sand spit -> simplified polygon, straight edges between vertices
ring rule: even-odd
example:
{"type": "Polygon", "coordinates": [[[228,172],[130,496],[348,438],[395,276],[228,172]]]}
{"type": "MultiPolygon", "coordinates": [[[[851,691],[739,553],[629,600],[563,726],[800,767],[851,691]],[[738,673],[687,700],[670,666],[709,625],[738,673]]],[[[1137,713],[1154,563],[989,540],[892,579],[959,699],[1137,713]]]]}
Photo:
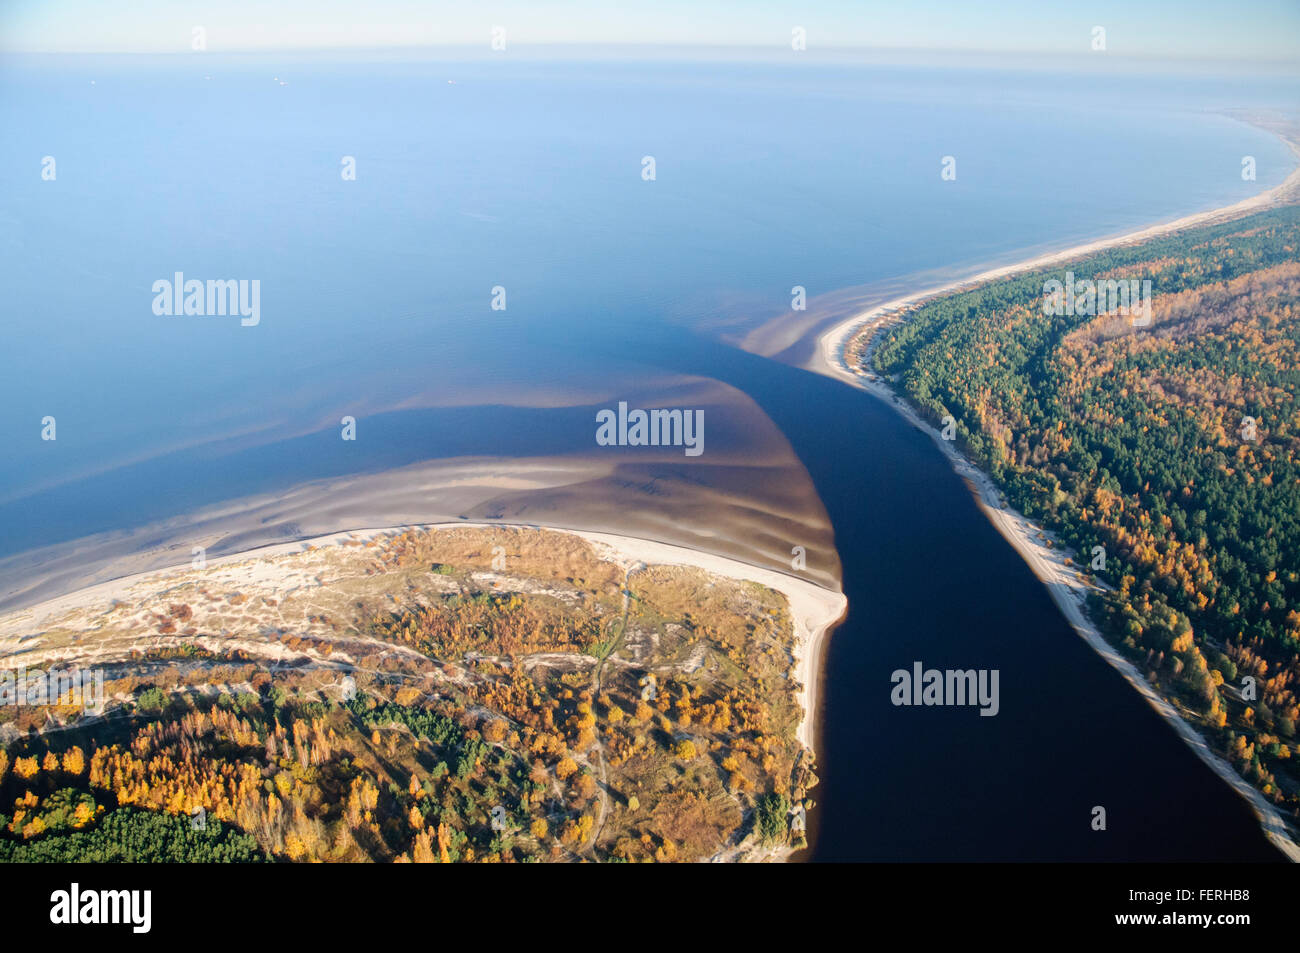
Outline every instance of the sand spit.
{"type": "Polygon", "coordinates": [[[703,456],[688,459],[679,448],[605,448],[595,445],[593,419],[590,450],[545,456],[469,456],[434,458],[377,471],[311,480],[254,496],[237,496],[131,528],[97,533],[0,558],[0,612],[29,605],[119,577],[189,562],[198,546],[209,559],[273,544],[322,536],[344,527],[408,525],[460,520],[612,532],[707,551],[780,572],[790,570],[793,547],[805,549],[808,578],[823,587],[839,589],[840,569],[829,519],[805,468],[784,436],[747,395],[717,382],[695,382],[690,389],[673,395],[680,404],[707,408],[709,441],[703,456]]]}
{"type": "MultiPolygon", "coordinates": [[[[361,543],[378,537],[414,530],[435,532],[448,529],[539,528],[514,524],[458,521],[433,524],[403,525],[343,531],[303,540],[266,546],[207,561],[203,569],[194,569],[190,564],[139,573],[102,583],[0,616],[0,652],[11,655],[29,636],[76,614],[106,610],[116,602],[134,603],[219,570],[223,587],[235,591],[269,591],[297,584],[302,568],[274,557],[361,543]]],[[[808,749],[813,747],[813,721],[817,700],[816,662],[825,636],[846,611],[846,598],[840,593],[781,572],[760,568],[715,554],[664,543],[611,533],[548,529],[577,536],[593,544],[599,554],[627,569],[642,565],[690,566],[726,578],[755,582],[783,594],[788,602],[794,631],[792,649],[803,688],[800,699],[804,711],[797,737],[808,749]]],[[[26,664],[37,665],[51,661],[33,654],[26,664]]]]}

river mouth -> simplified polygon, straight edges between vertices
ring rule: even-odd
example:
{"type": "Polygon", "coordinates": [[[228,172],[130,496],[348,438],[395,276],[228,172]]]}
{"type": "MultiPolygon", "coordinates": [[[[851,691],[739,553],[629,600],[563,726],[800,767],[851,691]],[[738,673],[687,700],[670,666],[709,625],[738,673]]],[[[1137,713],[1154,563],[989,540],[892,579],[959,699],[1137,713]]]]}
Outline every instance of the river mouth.
{"type": "MultiPolygon", "coordinates": [[[[436,479],[416,468],[389,471],[390,495],[352,496],[351,526],[375,525],[382,515],[427,507],[430,495],[457,499],[452,486],[490,487],[489,497],[466,495],[462,519],[479,512],[491,519],[586,528],[616,522],[631,535],[662,539],[709,512],[707,535],[685,534],[687,544],[786,572],[786,544],[804,545],[810,567],[848,597],[848,614],[822,647],[815,741],[821,783],[811,792],[818,805],[809,815],[810,848],[796,858],[817,861],[1279,861],[1246,803],[1209,771],[1130,686],[1076,635],[1027,566],[984,517],[973,495],[928,438],[874,396],[825,376],[753,355],[715,341],[673,333],[674,345],[655,343],[682,376],[707,374],[745,397],[743,405],[785,437],[799,468],[760,467],[758,457],[747,458],[757,484],[807,484],[814,492],[782,522],[735,500],[731,538],[716,532],[731,471],[713,488],[674,483],[675,457],[601,474],[587,457],[520,460],[517,471],[468,457],[436,479]],[[917,663],[941,669],[998,670],[1001,705],[993,718],[968,707],[902,707],[891,704],[891,673],[917,663]],[[641,510],[660,514],[640,525],[614,497],[596,505],[597,486],[637,486],[641,510]],[[1092,831],[1090,821],[1094,806],[1107,808],[1108,830],[1092,831]],[[643,489],[657,480],[665,491],[648,510],[643,489]],[[501,482],[513,471],[521,483],[501,482]]],[[[307,490],[268,494],[268,502],[206,528],[236,552],[277,533],[310,536],[309,522],[345,518],[307,490]],[[300,523],[282,511],[303,493],[300,523]]],[[[171,527],[171,549],[137,532],[125,538],[139,559],[175,564],[191,529],[171,527]]],[[[105,566],[124,566],[121,534],[108,533],[102,539],[105,566]]],[[[622,335],[583,338],[590,354],[627,346],[622,335]]],[[[84,565],[86,554],[75,549],[57,555],[70,566],[84,565]]],[[[349,480],[340,482],[335,496],[346,500],[349,480]]],[[[231,517],[230,502],[213,510],[231,517]]]]}
{"type": "MultiPolygon", "coordinates": [[[[27,152],[41,156],[53,114],[73,117],[65,153],[108,157],[42,194],[24,167],[2,208],[15,262],[31,276],[14,308],[35,317],[12,328],[0,437],[13,452],[0,465],[0,608],[15,608],[103,579],[186,561],[195,545],[215,556],[343,529],[448,520],[495,521],[614,532],[711,551],[844,591],[850,611],[823,648],[816,745],[821,765],[807,859],[869,861],[1278,860],[1245,806],[1074,632],[930,442],[874,397],[811,371],[817,335],[833,322],[948,270],[1052,241],[1083,238],[1235,197],[1244,188],[1172,161],[1191,153],[1234,164],[1244,151],[1276,160],[1276,142],[1218,119],[1187,118],[1196,96],[1169,93],[1147,114],[1092,94],[1073,112],[1048,99],[1001,105],[1002,71],[978,73],[971,103],[955,102],[948,71],[839,70],[791,78],[756,67],[609,65],[597,84],[590,64],[488,66],[424,62],[364,70],[306,63],[285,89],[261,61],[230,68],[214,57],[215,76],[78,63],[54,80],[13,67],[16,93],[0,102],[0,118],[27,152]],[[150,283],[175,273],[260,279],[260,321],[152,313],[150,283]],[[702,411],[708,441],[699,458],[666,447],[601,446],[598,414],[621,404],[702,411]],[[914,666],[1000,672],[1000,712],[890,704],[891,673],[914,666]],[[937,171],[945,127],[963,130],[961,176],[947,193],[937,171]],[[1105,135],[1142,139],[1159,158],[1135,169],[1125,150],[1086,151],[1105,135]],[[234,123],[227,139],[200,130],[189,97],[234,123]],[[774,75],[783,115],[799,116],[807,137],[770,129],[774,75]],[[337,162],[369,143],[355,180],[339,179],[337,162]],[[1062,192],[1057,156],[1078,154],[1074,188],[1062,192]],[[58,443],[36,443],[31,424],[57,415],[58,443]],[[659,157],[657,180],[639,175],[647,149],[659,157]],[[1059,126],[1058,143],[1017,133],[1059,126]],[[1105,833],[1089,825],[1097,805],[1111,818],[1105,833]],[[1107,186],[1111,210],[1090,198],[1107,186]],[[1063,225],[1044,221],[1048,199],[1063,225]]],[[[1053,76],[1048,84],[1064,101],[1088,88],[1088,78],[1053,76]]]]}

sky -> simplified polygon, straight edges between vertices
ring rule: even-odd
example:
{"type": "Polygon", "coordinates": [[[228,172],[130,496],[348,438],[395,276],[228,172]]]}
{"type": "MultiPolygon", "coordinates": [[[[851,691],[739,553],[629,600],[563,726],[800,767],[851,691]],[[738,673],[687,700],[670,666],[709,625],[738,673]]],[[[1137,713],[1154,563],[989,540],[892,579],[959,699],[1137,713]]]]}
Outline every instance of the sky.
{"type": "Polygon", "coordinates": [[[1250,0],[1244,3],[1207,0],[1023,0],[803,0],[490,0],[486,2],[417,0],[0,0],[0,52],[191,52],[194,27],[202,27],[207,51],[283,50],[458,45],[489,48],[493,27],[505,28],[506,47],[546,44],[648,44],[790,48],[793,28],[805,29],[807,46],[1063,53],[1090,52],[1094,27],[1104,27],[1107,52],[1121,56],[1203,59],[1300,61],[1300,0],[1250,0]]]}

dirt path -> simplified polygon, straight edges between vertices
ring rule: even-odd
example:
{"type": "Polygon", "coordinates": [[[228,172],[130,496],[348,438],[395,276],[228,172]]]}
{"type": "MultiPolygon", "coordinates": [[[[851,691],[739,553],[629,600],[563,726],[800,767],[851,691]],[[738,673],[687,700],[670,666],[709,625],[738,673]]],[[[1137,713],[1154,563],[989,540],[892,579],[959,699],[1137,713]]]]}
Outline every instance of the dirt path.
{"type": "MultiPolygon", "coordinates": [[[[626,632],[631,603],[630,578],[632,573],[646,568],[644,563],[639,562],[625,568],[623,592],[623,611],[617,635],[606,652],[602,654],[593,672],[592,687],[592,699],[593,713],[601,691],[601,683],[606,660],[621,648],[626,632]]],[[[600,776],[598,786],[599,795],[599,811],[593,827],[591,837],[584,850],[593,851],[602,831],[609,810],[608,773],[598,722],[594,732],[596,739],[595,745],[600,776]]]]}

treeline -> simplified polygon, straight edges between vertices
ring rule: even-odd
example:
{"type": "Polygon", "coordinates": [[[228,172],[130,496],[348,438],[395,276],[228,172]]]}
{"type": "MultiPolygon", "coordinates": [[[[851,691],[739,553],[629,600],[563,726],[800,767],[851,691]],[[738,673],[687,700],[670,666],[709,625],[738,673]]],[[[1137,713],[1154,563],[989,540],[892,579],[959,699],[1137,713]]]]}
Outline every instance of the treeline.
{"type": "Polygon", "coordinates": [[[576,827],[583,812],[568,801],[534,811],[523,797],[526,763],[520,758],[482,741],[476,718],[444,700],[441,713],[361,696],[343,705],[289,697],[274,687],[266,697],[226,695],[207,709],[177,695],[161,710],[116,729],[117,738],[99,743],[76,732],[29,738],[0,753],[0,791],[13,812],[0,818],[0,857],[30,861],[84,855],[117,859],[250,860],[265,856],[294,861],[471,860],[480,857],[519,861],[550,850],[543,838],[550,825],[576,827]],[[493,826],[493,807],[504,806],[509,825],[493,826]],[[203,830],[190,830],[196,812],[205,819],[203,830]],[[536,826],[534,813],[548,817],[536,826]]]}
{"type": "MultiPolygon", "coordinates": [[[[638,573],[625,625],[618,572],[572,550],[545,592],[483,592],[469,567],[496,557],[468,534],[454,564],[417,535],[405,534],[389,549],[369,547],[391,582],[332,615],[346,657],[324,660],[293,629],[281,626],[263,635],[307,656],[272,669],[226,654],[168,649],[144,652],[111,672],[105,686],[123,701],[104,718],[42,731],[38,711],[0,756],[0,858],[266,859],[279,861],[522,862],[545,860],[698,860],[744,851],[747,837],[766,850],[800,842],[790,811],[811,807],[812,761],[795,736],[799,718],[789,616],[780,595],[757,586],[712,580],[702,571],[654,567],[638,573]],[[208,825],[205,837],[186,834],[196,813],[208,825]]],[[[166,618],[189,616],[179,605],[166,618]]]]}
{"type": "Polygon", "coordinates": [[[84,831],[52,823],[45,835],[29,842],[0,838],[0,863],[244,863],[265,861],[266,857],[258,848],[254,838],[215,821],[198,826],[189,818],[122,807],[104,814],[93,830],[84,831]]]}
{"type": "Polygon", "coordinates": [[[1161,685],[1203,716],[1227,755],[1275,801],[1298,804],[1290,754],[1300,710],[1295,689],[1300,669],[1300,270],[1300,210],[1293,206],[1104,253],[923,304],[903,322],[882,333],[869,359],[937,426],[950,416],[958,443],[998,484],[1011,504],[1061,537],[1110,589],[1094,601],[1093,612],[1104,632],[1161,685]],[[1045,284],[1068,273],[1077,281],[1149,280],[1154,298],[1149,326],[1129,314],[1056,314],[1044,308],[1045,284]]]}

